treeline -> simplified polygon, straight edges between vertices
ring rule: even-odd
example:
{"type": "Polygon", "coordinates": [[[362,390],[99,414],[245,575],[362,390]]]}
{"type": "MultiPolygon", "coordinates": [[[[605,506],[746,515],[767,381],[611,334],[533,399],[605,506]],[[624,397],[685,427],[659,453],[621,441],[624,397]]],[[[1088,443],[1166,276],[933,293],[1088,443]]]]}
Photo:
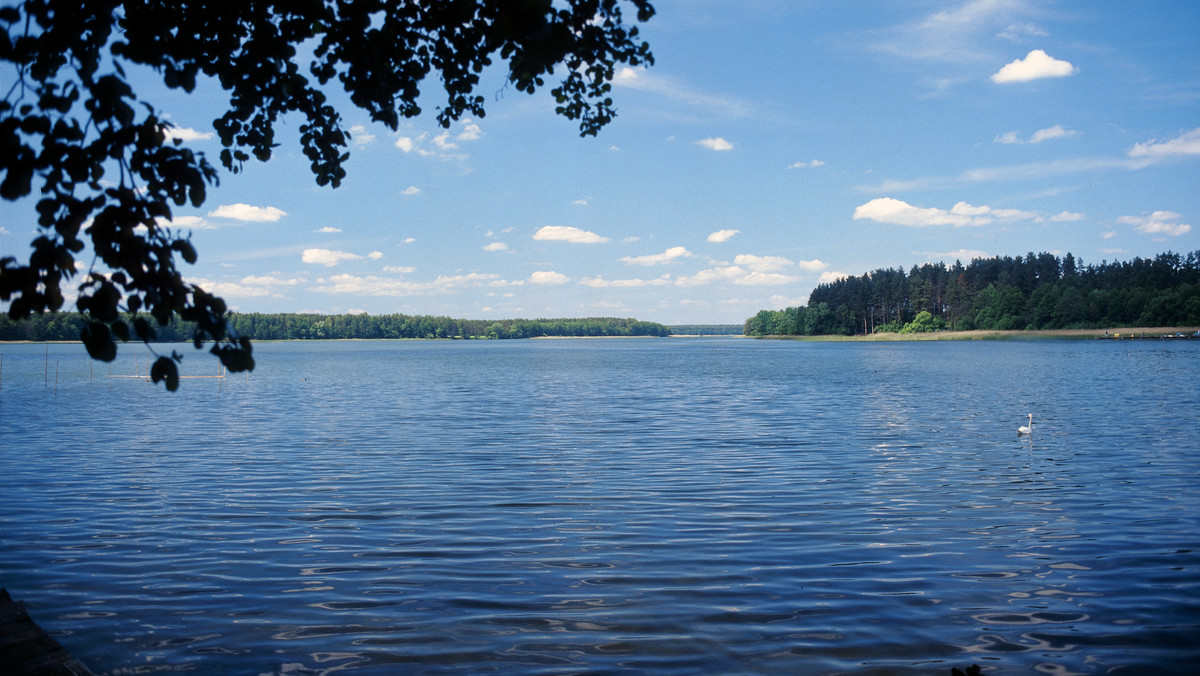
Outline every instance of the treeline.
{"type": "Polygon", "coordinates": [[[765,310],[746,320],[742,331],[747,335],[849,335],[885,332],[952,330],[1024,330],[1150,326],[1200,326],[1200,250],[1184,255],[1168,252],[1155,257],[1086,265],[1069,253],[1061,258],[1049,253],[972,260],[969,264],[927,263],[910,269],[888,268],[820,285],[811,292],[807,306],[775,311],[765,310]]]}
{"type": "Polygon", "coordinates": [[[729,335],[742,335],[743,329],[742,325],[732,324],[704,325],[691,324],[693,325],[673,325],[669,326],[672,335],[681,336],[706,336],[729,335]]]}
{"type": "MultiPolygon", "coordinates": [[[[255,340],[369,339],[511,339],[544,337],[669,336],[670,330],[661,324],[624,318],[469,320],[433,316],[385,315],[342,315],[231,313],[228,320],[236,334],[255,340]]],[[[0,314],[0,340],[50,341],[55,340],[71,341],[80,339],[80,332],[87,321],[78,313],[48,313],[17,322],[0,314]]],[[[194,324],[176,320],[166,326],[155,326],[157,342],[191,342],[195,329],[194,324]]]]}

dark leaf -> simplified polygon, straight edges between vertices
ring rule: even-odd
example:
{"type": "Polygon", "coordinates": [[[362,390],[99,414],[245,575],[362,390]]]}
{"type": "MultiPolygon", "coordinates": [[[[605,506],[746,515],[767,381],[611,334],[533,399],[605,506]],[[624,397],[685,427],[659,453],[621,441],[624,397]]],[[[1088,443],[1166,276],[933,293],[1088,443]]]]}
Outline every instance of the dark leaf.
{"type": "Polygon", "coordinates": [[[173,392],[177,390],[179,386],[179,377],[176,363],[170,357],[160,356],[154,363],[151,368],[151,378],[154,383],[165,382],[165,386],[167,390],[173,392]]]}

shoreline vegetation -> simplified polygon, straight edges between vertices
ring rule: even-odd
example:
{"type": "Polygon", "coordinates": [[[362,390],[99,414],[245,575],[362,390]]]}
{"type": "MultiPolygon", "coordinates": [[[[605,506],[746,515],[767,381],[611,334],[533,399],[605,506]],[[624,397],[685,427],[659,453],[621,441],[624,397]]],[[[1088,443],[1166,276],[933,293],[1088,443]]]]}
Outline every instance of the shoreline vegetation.
{"type": "MultiPolygon", "coordinates": [[[[1200,340],[1200,326],[1183,327],[1124,327],[1104,329],[1010,330],[989,330],[941,331],[922,333],[903,333],[895,332],[848,336],[835,334],[814,336],[800,335],[778,335],[746,336],[740,333],[673,333],[667,336],[633,335],[555,336],[547,335],[530,337],[531,340],[557,340],[611,338],[647,338],[660,337],[683,338],[727,337],[814,342],[909,342],[956,341],[1047,340],[1200,340]]],[[[304,342],[313,340],[352,341],[461,340],[457,337],[437,338],[303,338],[259,339],[255,342],[273,343],[288,342],[304,342]]],[[[13,344],[70,344],[78,342],[74,340],[50,340],[0,339],[0,345],[13,344]]]]}
{"type": "Polygon", "coordinates": [[[920,333],[881,332],[872,334],[807,336],[803,335],[782,335],[760,336],[765,339],[775,339],[820,342],[905,342],[928,341],[986,341],[1009,340],[1168,340],[1200,339],[1200,326],[1184,327],[1126,327],[1103,329],[1006,330],[983,330],[939,331],[920,333]]]}
{"type": "Polygon", "coordinates": [[[1128,327],[1184,327],[1200,325],[1200,250],[1183,255],[1169,252],[1146,258],[1086,265],[1068,253],[1061,258],[1049,253],[974,259],[967,264],[927,263],[910,268],[879,269],[857,277],[847,276],[815,287],[804,306],[761,311],[743,323],[746,336],[858,336],[933,333],[944,337],[945,333],[984,331],[1002,337],[1026,331],[1108,330],[1110,334],[1142,330],[1128,327]]]}

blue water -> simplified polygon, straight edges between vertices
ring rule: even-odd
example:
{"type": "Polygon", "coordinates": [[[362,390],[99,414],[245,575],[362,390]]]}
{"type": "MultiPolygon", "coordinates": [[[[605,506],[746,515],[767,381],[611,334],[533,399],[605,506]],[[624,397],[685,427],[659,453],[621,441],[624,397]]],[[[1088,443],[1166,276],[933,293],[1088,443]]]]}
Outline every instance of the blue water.
{"type": "MultiPolygon", "coordinates": [[[[947,673],[975,662],[998,674],[1192,673],[1200,656],[1200,342],[805,343],[724,338],[468,342],[285,343],[256,345],[257,370],[250,376],[185,379],[175,395],[133,378],[109,378],[107,365],[90,365],[79,346],[0,345],[0,584],[26,603],[35,619],[97,674],[171,671],[232,674],[947,673]],[[1016,428],[1033,412],[1033,438],[1018,438],[1016,428]]],[[[112,369],[114,375],[145,371],[145,348],[127,346],[112,369]]],[[[216,364],[181,346],[186,374],[211,376],[216,364]]]]}

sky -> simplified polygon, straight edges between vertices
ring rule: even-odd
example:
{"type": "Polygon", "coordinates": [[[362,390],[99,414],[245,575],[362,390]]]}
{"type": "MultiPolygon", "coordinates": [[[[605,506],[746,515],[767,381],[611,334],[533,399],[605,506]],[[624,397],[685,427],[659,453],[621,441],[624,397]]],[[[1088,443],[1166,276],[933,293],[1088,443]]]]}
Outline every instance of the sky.
{"type": "MultiPolygon", "coordinates": [[[[596,138],[580,138],[576,124],[554,115],[549,92],[528,95],[505,87],[500,73],[484,81],[487,115],[440,128],[434,119],[440,88],[426,82],[423,115],[390,132],[347,103],[340,110],[353,136],[346,178],[338,189],[317,186],[296,141],[299,119],[287,118],[275,156],[234,176],[224,171],[202,207],[176,209],[174,227],[191,234],[200,259],[183,274],[243,312],[402,313],[477,319],[619,316],[672,324],[740,324],[760,310],[804,305],[815,285],[877,269],[1042,252],[1071,253],[1085,264],[1200,250],[1200,8],[1194,0],[1138,2],[1079,0],[864,0],[851,4],[798,0],[656,0],[657,16],[639,27],[657,59],[650,69],[619,68],[613,89],[619,117],[596,138]]],[[[211,84],[191,95],[158,90],[147,80],[138,93],[168,115],[180,138],[215,162],[221,147],[211,127],[226,101],[211,84]]],[[[0,204],[0,253],[26,257],[36,218],[31,201],[0,204]]]]}

